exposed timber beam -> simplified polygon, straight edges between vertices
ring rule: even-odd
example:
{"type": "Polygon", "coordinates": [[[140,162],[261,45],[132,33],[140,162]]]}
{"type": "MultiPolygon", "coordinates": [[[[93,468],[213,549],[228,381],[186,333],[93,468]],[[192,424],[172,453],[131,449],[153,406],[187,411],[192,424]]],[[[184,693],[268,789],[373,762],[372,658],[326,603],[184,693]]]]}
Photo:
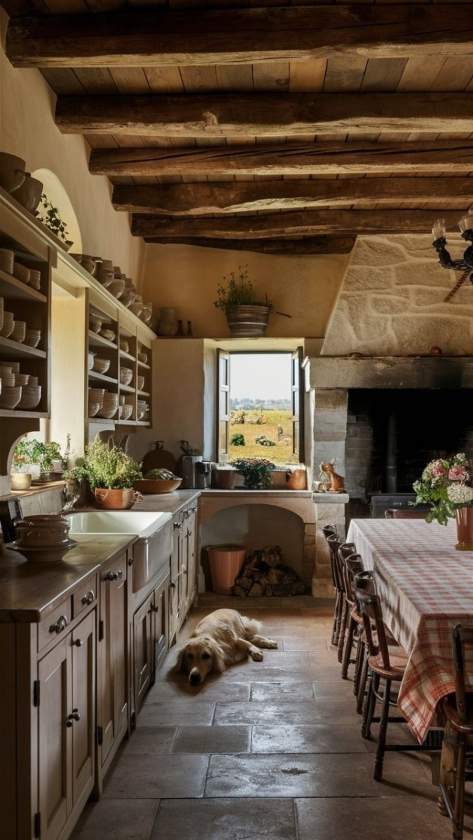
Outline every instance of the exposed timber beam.
{"type": "Polygon", "coordinates": [[[107,95],[59,96],[56,111],[56,122],[63,133],[130,134],[184,138],[192,137],[201,138],[233,136],[295,136],[310,133],[356,132],[360,134],[377,132],[473,132],[473,93],[342,93],[296,94],[257,93],[253,94],[238,94],[115,96],[107,95]]]}
{"type": "Polygon", "coordinates": [[[249,182],[199,183],[138,185],[115,185],[112,198],[115,209],[129,212],[188,216],[274,210],[289,210],[304,207],[338,207],[363,206],[369,209],[375,204],[379,207],[399,207],[399,203],[422,208],[426,206],[442,210],[454,207],[467,210],[473,202],[473,179],[469,178],[352,178],[308,180],[264,180],[249,182]]]}
{"type": "MultiPolygon", "coordinates": [[[[397,210],[317,210],[277,212],[271,214],[189,218],[178,218],[135,214],[132,218],[132,233],[147,238],[187,238],[230,239],[287,238],[333,234],[340,236],[362,234],[399,233],[430,233],[435,216],[431,210],[397,210]]],[[[441,213],[448,226],[456,226],[458,219],[458,210],[441,213]]]]}
{"type": "Polygon", "coordinates": [[[361,3],[350,5],[303,6],[292,8],[200,9],[195,13],[191,10],[139,10],[88,15],[51,15],[13,19],[7,31],[7,54],[14,65],[22,67],[113,67],[223,64],[316,58],[352,53],[374,57],[421,56],[431,54],[451,56],[473,54],[473,22],[468,3],[424,5],[404,3],[382,5],[361,3]]]}
{"type": "Polygon", "coordinates": [[[274,239],[238,240],[195,238],[177,238],[173,239],[161,238],[145,238],[149,244],[170,245],[183,245],[224,250],[233,250],[280,255],[293,256],[335,254],[351,253],[356,237],[352,236],[339,237],[335,236],[319,236],[296,239],[274,239]]]}
{"type": "Polygon", "coordinates": [[[344,143],[323,141],[312,144],[303,144],[228,146],[205,148],[190,147],[180,148],[120,148],[92,150],[89,164],[91,173],[111,176],[182,176],[188,178],[204,176],[214,180],[233,175],[267,175],[282,176],[300,175],[401,174],[466,175],[473,171],[473,144],[466,141],[453,141],[380,143],[363,141],[344,143]]]}

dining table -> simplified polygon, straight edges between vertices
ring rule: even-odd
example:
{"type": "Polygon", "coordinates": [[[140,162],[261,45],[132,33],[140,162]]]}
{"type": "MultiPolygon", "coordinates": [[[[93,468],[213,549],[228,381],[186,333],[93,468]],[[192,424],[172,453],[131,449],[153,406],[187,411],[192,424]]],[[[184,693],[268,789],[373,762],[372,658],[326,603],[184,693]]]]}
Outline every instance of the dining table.
{"type": "MultiPolygon", "coordinates": [[[[354,544],[362,559],[364,568],[374,572],[377,590],[382,606],[384,622],[397,642],[404,648],[408,656],[408,662],[398,695],[398,706],[412,732],[420,743],[424,742],[430,728],[436,725],[439,700],[456,689],[452,648],[452,629],[456,624],[473,625],[473,551],[456,550],[456,526],[453,519],[445,526],[420,519],[355,519],[351,521],[346,540],[354,544]]],[[[467,685],[473,689],[473,648],[466,649],[467,685]]]]}

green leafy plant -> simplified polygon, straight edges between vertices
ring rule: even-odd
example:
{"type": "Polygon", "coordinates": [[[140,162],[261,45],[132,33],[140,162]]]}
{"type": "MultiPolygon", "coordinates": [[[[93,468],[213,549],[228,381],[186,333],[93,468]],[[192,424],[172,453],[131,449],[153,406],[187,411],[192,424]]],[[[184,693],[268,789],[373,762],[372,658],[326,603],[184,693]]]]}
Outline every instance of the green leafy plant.
{"type": "Polygon", "coordinates": [[[471,485],[472,473],[470,464],[465,453],[458,453],[452,457],[433,460],[425,468],[420,479],[413,483],[413,488],[416,494],[416,504],[428,504],[432,508],[425,518],[430,522],[435,520],[446,526],[449,518],[454,517],[457,509],[473,506],[473,489],[471,485]]]}
{"type": "Polygon", "coordinates": [[[79,458],[74,468],[67,473],[67,479],[75,479],[79,483],[85,479],[93,490],[97,488],[118,489],[128,489],[132,488],[136,480],[142,478],[142,472],[139,464],[129,456],[119,447],[111,446],[97,439],[87,447],[83,458],[79,458]]]}
{"type": "Polygon", "coordinates": [[[46,443],[34,438],[33,439],[23,438],[16,445],[13,454],[12,463],[15,468],[20,467],[24,468],[28,465],[35,464],[39,465],[41,472],[49,472],[55,460],[62,460],[60,444],[54,441],[46,443]]]}
{"type": "Polygon", "coordinates": [[[241,433],[236,433],[232,436],[231,440],[231,444],[235,446],[244,446],[246,445],[245,436],[241,433]]]}
{"type": "Polygon", "coordinates": [[[272,304],[266,295],[264,300],[261,300],[254,288],[253,282],[248,278],[248,267],[239,267],[238,274],[232,272],[227,276],[223,276],[223,282],[217,286],[217,299],[214,303],[215,307],[227,313],[236,307],[242,305],[253,305],[266,306],[271,308],[272,304]]]}
{"type": "Polygon", "coordinates": [[[39,221],[44,225],[56,236],[62,241],[67,249],[74,243],[69,237],[69,233],[66,224],[62,219],[57,208],[52,204],[44,192],[41,196],[39,208],[36,214],[39,221]]]}
{"type": "Polygon", "coordinates": [[[238,459],[232,462],[237,471],[242,475],[247,489],[268,489],[271,485],[271,472],[275,469],[275,465],[267,459],[260,458],[254,459],[238,459]]]}

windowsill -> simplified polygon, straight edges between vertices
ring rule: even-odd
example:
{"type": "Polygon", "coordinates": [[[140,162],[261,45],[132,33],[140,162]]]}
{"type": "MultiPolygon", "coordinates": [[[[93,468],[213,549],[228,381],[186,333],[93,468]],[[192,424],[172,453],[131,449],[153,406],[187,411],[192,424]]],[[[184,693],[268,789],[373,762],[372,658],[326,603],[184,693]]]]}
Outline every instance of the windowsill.
{"type": "Polygon", "coordinates": [[[33,485],[27,490],[17,491],[11,490],[8,494],[0,495],[0,502],[5,502],[12,499],[36,495],[51,490],[59,490],[63,488],[66,482],[62,480],[57,480],[59,481],[46,482],[40,485],[33,485]]]}

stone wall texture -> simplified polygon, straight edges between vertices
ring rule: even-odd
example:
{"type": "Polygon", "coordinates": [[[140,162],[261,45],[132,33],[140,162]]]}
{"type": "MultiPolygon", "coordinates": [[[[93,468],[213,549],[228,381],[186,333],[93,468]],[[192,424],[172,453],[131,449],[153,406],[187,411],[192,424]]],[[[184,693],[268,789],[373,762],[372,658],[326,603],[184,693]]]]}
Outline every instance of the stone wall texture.
{"type": "MultiPolygon", "coordinates": [[[[455,282],[458,275],[439,266],[429,236],[409,235],[398,236],[358,237],[327,329],[321,353],[325,355],[345,355],[356,353],[371,356],[392,355],[396,356],[429,354],[432,347],[440,347],[445,355],[473,355],[473,286],[467,281],[448,304],[443,300],[455,282]]],[[[455,235],[448,244],[453,258],[462,256],[466,243],[455,235]]]]}

